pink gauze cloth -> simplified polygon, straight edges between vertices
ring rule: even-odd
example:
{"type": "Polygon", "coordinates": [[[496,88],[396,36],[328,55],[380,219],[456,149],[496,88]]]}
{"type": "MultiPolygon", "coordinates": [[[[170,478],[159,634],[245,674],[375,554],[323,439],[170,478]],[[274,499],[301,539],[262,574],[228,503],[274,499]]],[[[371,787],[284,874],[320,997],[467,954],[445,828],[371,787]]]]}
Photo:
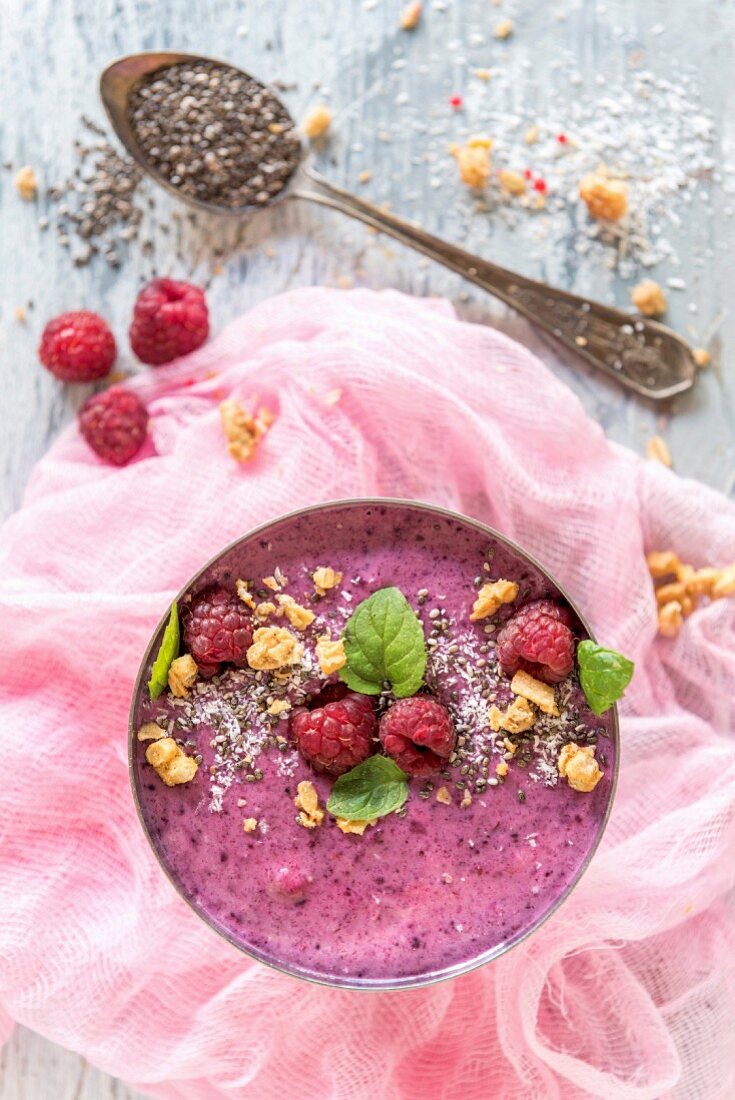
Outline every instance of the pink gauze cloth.
{"type": "Polygon", "coordinates": [[[735,874],[735,603],[725,599],[695,611],[676,640],[659,638],[645,550],[671,547],[695,566],[728,563],[735,555],[735,506],[716,493],[611,444],[569,391],[531,354],[495,330],[458,321],[449,304],[382,292],[306,289],[262,303],[188,360],[146,373],[131,383],[150,406],[154,449],[123,470],[102,465],[70,428],[35,470],[23,508],[6,524],[1,536],[0,1033],[20,1021],[142,1089],[159,1097],[344,1100],[602,1098],[707,1100],[735,1095],[735,938],[732,903],[735,874]],[[488,522],[538,555],[585,609],[599,638],[635,659],[637,672],[622,707],[621,773],[617,797],[604,841],[574,894],[538,932],[502,958],[464,977],[423,989],[382,994],[324,989],[267,970],[223,942],[178,898],[156,863],[136,818],[127,773],[127,717],[132,687],[147,640],[174,593],[208,557],[255,525],[306,503],[362,494],[431,500],[488,522]],[[251,464],[237,465],[226,452],[217,406],[224,396],[271,407],[278,419],[251,464]]]}

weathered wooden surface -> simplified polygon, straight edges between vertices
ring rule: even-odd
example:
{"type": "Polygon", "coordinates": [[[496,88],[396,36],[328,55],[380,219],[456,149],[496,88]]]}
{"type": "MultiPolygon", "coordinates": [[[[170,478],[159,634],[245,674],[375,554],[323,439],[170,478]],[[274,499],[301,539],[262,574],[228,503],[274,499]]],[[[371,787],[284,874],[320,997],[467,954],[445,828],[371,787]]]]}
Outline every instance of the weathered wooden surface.
{"type": "Polygon", "coordinates": [[[10,1040],[0,1051],[0,1099],[5,1100],[142,1100],[142,1094],[129,1088],[122,1082],[91,1066],[85,1059],[50,1042],[24,1028],[17,1028],[10,1040]]]}
{"type": "MultiPolygon", "coordinates": [[[[20,0],[4,0],[0,14],[1,159],[34,166],[46,186],[68,173],[81,112],[101,117],[96,100],[96,75],[109,58],[144,48],[188,48],[231,60],[267,80],[282,79],[295,85],[284,97],[298,117],[309,104],[326,99],[335,109],[334,137],[319,165],[336,180],[354,188],[363,169],[374,173],[362,192],[446,236],[527,273],[625,305],[626,289],[605,267],[558,241],[530,249],[480,216],[468,216],[466,202],[433,183],[449,94],[463,92],[473,104],[472,124],[483,121],[468,74],[474,65],[504,70],[529,122],[553,100],[562,119],[565,104],[594,91],[596,77],[623,81],[634,60],[673,80],[684,65],[699,74],[704,105],[714,114],[718,136],[713,152],[721,169],[728,168],[722,149],[733,148],[735,22],[732,5],[718,0],[652,0],[560,1],[506,0],[500,11],[485,0],[427,0],[423,24],[413,36],[397,31],[401,0],[20,0]],[[507,45],[493,40],[491,26],[502,13],[513,16],[517,32],[507,45]],[[558,77],[558,60],[575,56],[583,84],[567,87],[558,77]]],[[[100,257],[86,268],[75,268],[50,231],[40,232],[37,224],[48,203],[22,204],[12,186],[12,171],[0,170],[0,347],[3,401],[0,405],[0,516],[18,507],[31,468],[87,394],[85,388],[63,389],[37,365],[34,351],[44,320],[65,308],[96,308],[111,321],[120,341],[123,369],[133,369],[124,336],[136,287],[155,271],[207,279],[216,265],[215,246],[225,250],[222,273],[213,278],[208,298],[217,328],[257,301],[287,288],[309,284],[391,286],[418,294],[448,294],[465,316],[499,325],[534,348],[572,388],[612,438],[640,450],[655,431],[666,435],[678,471],[731,493],[735,485],[735,383],[726,359],[734,328],[728,312],[734,265],[728,177],[714,184],[706,201],[684,215],[675,241],[688,289],[671,295],[670,322],[698,341],[717,324],[712,348],[719,363],[704,373],[695,392],[663,411],[646,405],[558,356],[523,323],[460,279],[330,213],[295,206],[264,212],[248,226],[205,224],[162,230],[174,207],[162,196],[146,230],[155,245],[150,257],[132,245],[120,271],[111,271],[100,257]],[[14,309],[31,301],[25,326],[13,320],[14,309]]],[[[27,1032],[20,1031],[1,1056],[0,1100],[58,1100],[132,1096],[128,1090],[27,1032]]],[[[492,80],[483,94],[494,96],[492,80]]]]}

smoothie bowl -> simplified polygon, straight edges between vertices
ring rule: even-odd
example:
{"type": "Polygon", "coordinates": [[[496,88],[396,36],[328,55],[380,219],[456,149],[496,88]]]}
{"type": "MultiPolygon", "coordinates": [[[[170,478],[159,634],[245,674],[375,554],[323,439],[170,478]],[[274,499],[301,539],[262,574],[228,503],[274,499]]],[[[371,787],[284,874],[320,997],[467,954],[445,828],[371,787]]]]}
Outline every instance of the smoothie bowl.
{"type": "Polygon", "coordinates": [[[159,861],[181,896],[216,930],[244,952],[289,974],[342,987],[383,989],[416,986],[467,971],[503,953],[535,929],[573,889],[600,840],[612,803],[618,766],[618,725],[614,704],[633,673],[629,661],[595,643],[578,612],[543,568],[518,547],[476,521],[431,506],[397,501],[365,500],[321,505],[273,521],[227,547],[186,585],[155,633],[141,667],[131,708],[130,773],[139,815],[159,861]]]}

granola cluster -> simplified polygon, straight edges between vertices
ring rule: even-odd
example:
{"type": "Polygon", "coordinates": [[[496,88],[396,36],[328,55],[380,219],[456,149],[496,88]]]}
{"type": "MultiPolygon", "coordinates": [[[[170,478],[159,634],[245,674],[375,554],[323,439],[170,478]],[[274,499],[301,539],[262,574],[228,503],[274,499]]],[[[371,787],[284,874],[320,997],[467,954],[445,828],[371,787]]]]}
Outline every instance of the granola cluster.
{"type": "Polygon", "coordinates": [[[191,781],[197,773],[198,766],[195,760],[187,755],[172,737],[163,736],[150,744],[146,750],[146,759],[167,786],[175,786],[191,781]]]}
{"type": "Polygon", "coordinates": [[[600,769],[594,755],[594,748],[588,745],[580,746],[573,742],[569,742],[563,747],[558,760],[558,768],[560,776],[567,779],[570,787],[581,792],[591,792],[597,785],[604,774],[600,769]]]}
{"type": "Polygon", "coordinates": [[[290,595],[280,593],[275,597],[278,605],[277,614],[280,616],[285,615],[291,626],[300,631],[304,631],[315,620],[315,614],[309,609],[301,605],[290,595]]]}
{"type": "Polygon", "coordinates": [[[522,696],[518,696],[513,701],[503,712],[496,705],[492,705],[488,713],[488,719],[492,732],[504,731],[512,734],[516,734],[528,731],[535,725],[537,714],[536,709],[530,701],[522,696]]]}
{"type": "Polygon", "coordinates": [[[173,696],[185,698],[196,681],[198,674],[198,668],[193,658],[188,653],[175,659],[170,666],[168,674],[168,683],[173,696]]]}
{"type": "Polygon", "coordinates": [[[667,443],[661,436],[657,435],[650,438],[646,444],[646,455],[648,459],[670,468],[672,467],[673,463],[672,457],[667,443]]]}
{"type": "Polygon", "coordinates": [[[681,630],[684,620],[698,607],[701,600],[714,600],[735,595],[735,563],[720,568],[708,566],[698,569],[689,564],[682,562],[673,550],[653,551],[647,555],[647,566],[654,582],[658,613],[658,632],[665,637],[675,637],[681,630]]]}
{"type": "Polygon", "coordinates": [[[502,190],[509,195],[516,197],[524,195],[527,189],[527,181],[523,175],[512,170],[506,169],[502,169],[498,175],[499,180],[502,190]]]}
{"type": "Polygon", "coordinates": [[[330,590],[340,585],[343,579],[343,574],[335,570],[331,567],[319,567],[312,573],[312,579],[314,584],[315,594],[319,597],[323,597],[330,590]]]}
{"type": "Polygon", "coordinates": [[[519,670],[513,677],[510,687],[512,692],[538,707],[543,713],[553,716],[558,716],[559,712],[555,697],[554,690],[552,686],[537,679],[525,671],[519,670]]]}
{"type": "Polygon", "coordinates": [[[660,284],[653,280],[644,280],[632,288],[631,295],[632,301],[638,311],[643,315],[649,317],[659,317],[665,313],[668,305],[666,296],[660,284]]]}
{"type": "Polygon", "coordinates": [[[518,595],[519,587],[517,583],[502,579],[484,584],[479,590],[473,605],[470,621],[475,622],[486,618],[495,614],[502,605],[513,602],[518,595]]]}
{"type": "Polygon", "coordinates": [[[463,145],[452,145],[449,152],[455,157],[462,182],[472,189],[481,190],[487,186],[490,178],[491,165],[490,154],[492,143],[489,138],[479,137],[472,137],[463,145]]]}
{"type": "Polygon", "coordinates": [[[293,634],[288,629],[275,626],[258,628],[253,635],[253,643],[247,651],[247,660],[250,667],[257,670],[276,670],[295,664],[300,661],[303,654],[303,646],[293,634]]]}
{"type": "Polygon", "coordinates": [[[325,811],[320,807],[318,793],[313,783],[309,780],[300,781],[297,787],[297,794],[294,800],[294,804],[299,811],[298,820],[301,825],[308,829],[312,829],[321,825],[325,816],[325,811]]]}
{"type": "Polygon", "coordinates": [[[343,639],[332,640],[328,635],[323,635],[318,638],[316,646],[316,654],[321,671],[326,677],[340,670],[346,663],[346,653],[343,639]]]}
{"type": "Polygon", "coordinates": [[[302,121],[301,128],[306,137],[311,141],[324,136],[330,128],[332,121],[332,113],[328,107],[323,104],[319,104],[310,109],[302,121]]]}
{"type": "Polygon", "coordinates": [[[362,836],[365,832],[367,828],[376,824],[377,818],[353,820],[341,817],[336,817],[335,822],[340,831],[345,834],[353,834],[362,836]]]}
{"type": "Polygon", "coordinates": [[[220,418],[230,454],[236,461],[242,463],[252,459],[259,443],[274,421],[274,415],[266,408],[261,408],[255,416],[250,413],[245,406],[235,400],[225,400],[220,405],[220,418]]]}
{"type": "Polygon", "coordinates": [[[412,30],[416,28],[420,21],[422,13],[422,3],[414,0],[405,6],[401,14],[399,25],[402,30],[412,30]]]}
{"type": "Polygon", "coordinates": [[[505,18],[495,24],[493,30],[493,34],[495,38],[502,40],[508,39],[514,33],[514,25],[511,19],[505,18]]]}
{"type": "Polygon", "coordinates": [[[16,189],[23,200],[29,202],[33,201],[36,197],[38,189],[38,183],[35,171],[31,166],[23,166],[17,173],[14,180],[16,189]]]}
{"type": "Polygon", "coordinates": [[[596,219],[611,221],[618,221],[624,216],[628,208],[628,189],[626,183],[620,180],[609,178],[601,174],[592,173],[583,177],[580,183],[579,190],[580,198],[584,201],[590,215],[596,219]]]}

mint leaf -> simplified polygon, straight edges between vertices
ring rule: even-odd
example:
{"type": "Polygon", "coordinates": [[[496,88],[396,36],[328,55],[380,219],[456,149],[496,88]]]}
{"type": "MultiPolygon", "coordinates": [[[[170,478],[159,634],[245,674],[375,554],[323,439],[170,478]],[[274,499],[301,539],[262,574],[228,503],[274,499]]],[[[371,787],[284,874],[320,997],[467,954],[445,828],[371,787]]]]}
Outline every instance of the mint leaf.
{"type": "Polygon", "coordinates": [[[328,811],[338,817],[361,821],[384,816],[401,808],[406,801],[408,790],[408,777],[390,758],[376,755],[368,758],[336,780],[327,804],[328,811]]]}
{"type": "Polygon", "coordinates": [[[180,631],[177,604],[175,600],[172,605],[170,615],[151,673],[151,677],[148,683],[150,698],[154,699],[158,697],[168,685],[168,674],[171,664],[178,655],[180,643],[180,631]]]}
{"type": "Polygon", "coordinates": [[[426,650],[423,628],[411,606],[398,588],[389,587],[379,590],[358,605],[347,622],[343,636],[347,660],[340,672],[341,678],[352,690],[371,695],[380,694],[385,681],[389,681],[396,697],[412,696],[422,684],[426,663],[426,650]]]}
{"type": "Polygon", "coordinates": [[[578,645],[577,654],[581,686],[590,707],[596,715],[600,715],[611,707],[617,700],[621,698],[633,675],[634,663],[616,651],[605,648],[589,640],[585,640],[578,645]]]}

